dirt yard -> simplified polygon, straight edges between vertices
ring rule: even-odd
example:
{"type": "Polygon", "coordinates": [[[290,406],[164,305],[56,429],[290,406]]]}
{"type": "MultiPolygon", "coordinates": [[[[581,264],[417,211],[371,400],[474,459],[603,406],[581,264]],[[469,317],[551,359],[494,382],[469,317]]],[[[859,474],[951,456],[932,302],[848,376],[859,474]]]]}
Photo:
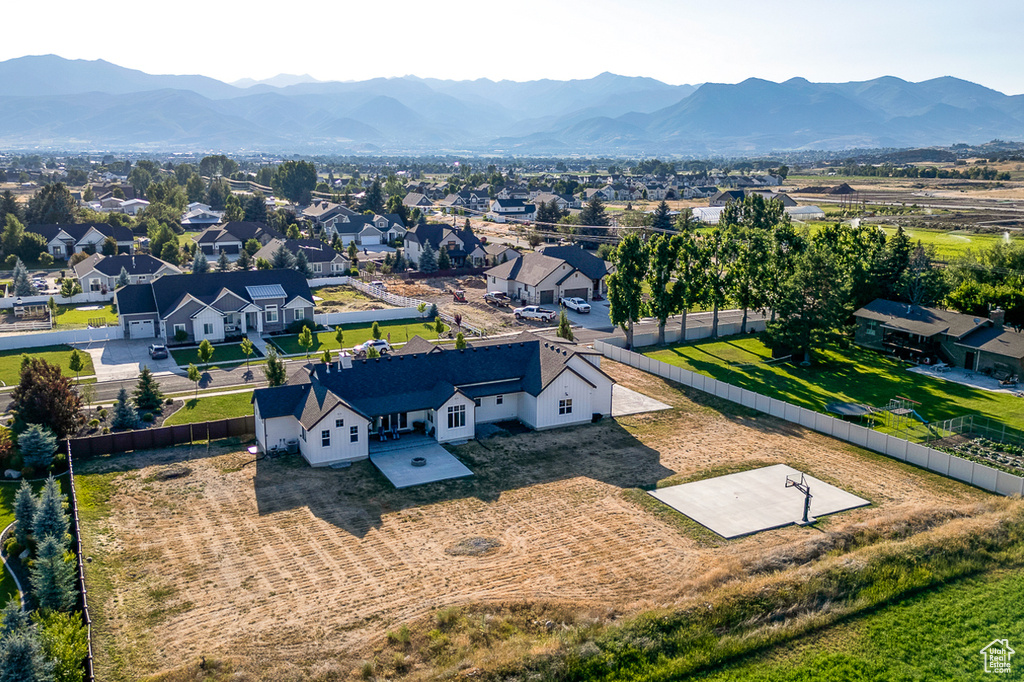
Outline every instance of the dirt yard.
{"type": "Polygon", "coordinates": [[[614,616],[679,602],[695,590],[723,582],[764,553],[854,522],[876,521],[984,499],[980,491],[752,412],[694,394],[660,379],[605,360],[604,368],[621,383],[673,405],[672,410],[548,432],[500,436],[454,450],[475,473],[475,477],[396,492],[367,461],[342,470],[313,470],[296,459],[255,461],[242,448],[157,450],[76,464],[80,489],[86,490],[85,536],[99,680],[131,680],[196,664],[201,656],[233,661],[237,680],[355,679],[361,663],[383,645],[386,633],[452,605],[547,603],[614,616]],[[823,519],[816,528],[789,527],[727,542],[655,503],[639,489],[783,462],[871,500],[874,505],[823,519]]]}

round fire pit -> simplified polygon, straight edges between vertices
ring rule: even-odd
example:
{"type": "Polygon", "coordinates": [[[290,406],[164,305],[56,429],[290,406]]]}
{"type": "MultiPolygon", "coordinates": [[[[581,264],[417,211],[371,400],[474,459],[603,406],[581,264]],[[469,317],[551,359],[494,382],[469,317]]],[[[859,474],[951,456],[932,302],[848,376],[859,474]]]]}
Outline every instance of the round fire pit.
{"type": "Polygon", "coordinates": [[[421,467],[426,466],[427,462],[425,457],[420,456],[412,458],[411,462],[412,466],[417,467],[421,467]]]}

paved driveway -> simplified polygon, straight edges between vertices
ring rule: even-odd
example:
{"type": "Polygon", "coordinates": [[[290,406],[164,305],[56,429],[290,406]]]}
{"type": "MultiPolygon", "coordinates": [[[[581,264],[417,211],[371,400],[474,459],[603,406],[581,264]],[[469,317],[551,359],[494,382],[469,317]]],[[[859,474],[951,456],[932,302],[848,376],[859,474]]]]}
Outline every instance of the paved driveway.
{"type": "Polygon", "coordinates": [[[591,301],[591,312],[586,314],[579,313],[573,310],[565,308],[568,317],[573,326],[581,326],[587,329],[591,329],[605,331],[612,331],[613,327],[609,317],[609,305],[606,299],[602,301],[591,301]]]}
{"type": "Polygon", "coordinates": [[[161,360],[154,360],[149,357],[148,347],[156,339],[145,339],[129,340],[121,339],[87,344],[82,348],[92,357],[98,381],[133,380],[138,377],[143,367],[148,367],[155,374],[182,373],[171,357],[161,360]]]}

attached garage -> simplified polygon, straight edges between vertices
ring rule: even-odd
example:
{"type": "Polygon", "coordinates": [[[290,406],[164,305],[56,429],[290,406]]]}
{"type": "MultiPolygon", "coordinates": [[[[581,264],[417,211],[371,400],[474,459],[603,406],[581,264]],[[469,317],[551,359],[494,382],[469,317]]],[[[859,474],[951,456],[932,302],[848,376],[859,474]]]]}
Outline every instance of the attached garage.
{"type": "Polygon", "coordinates": [[[134,320],[129,322],[129,338],[133,339],[150,338],[155,337],[155,332],[153,320],[134,320]]]}
{"type": "Polygon", "coordinates": [[[563,298],[580,298],[588,301],[588,288],[577,288],[575,289],[569,289],[563,290],[563,298]]]}
{"type": "Polygon", "coordinates": [[[543,290],[539,292],[539,304],[554,304],[554,290],[543,290]]]}

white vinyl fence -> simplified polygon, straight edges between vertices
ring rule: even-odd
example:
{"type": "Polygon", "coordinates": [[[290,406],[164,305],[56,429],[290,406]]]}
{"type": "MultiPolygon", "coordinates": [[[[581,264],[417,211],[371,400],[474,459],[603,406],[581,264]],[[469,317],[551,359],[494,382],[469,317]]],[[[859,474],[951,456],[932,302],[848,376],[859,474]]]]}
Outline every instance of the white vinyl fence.
{"type": "MultiPolygon", "coordinates": [[[[686,341],[710,338],[712,330],[711,321],[703,318],[697,318],[691,315],[687,320],[686,341]]],[[[681,335],[681,326],[677,320],[673,319],[668,322],[665,329],[665,343],[669,344],[679,342],[681,335]]],[[[634,347],[641,347],[654,345],[658,343],[658,337],[656,329],[654,332],[634,333],[634,347]]],[[[721,322],[718,327],[718,335],[722,337],[740,334],[741,322],[721,322]]],[[[765,331],[767,320],[752,317],[748,319],[746,327],[748,333],[765,331]]],[[[626,342],[624,337],[614,337],[605,342],[620,347],[624,347],[626,342]]]]}
{"type": "Polygon", "coordinates": [[[79,329],[23,334],[0,337],[0,350],[36,348],[53,345],[70,344],[83,344],[98,341],[114,340],[123,338],[123,331],[120,326],[114,325],[106,327],[87,329],[79,329]]]}
{"type": "Polygon", "coordinates": [[[307,280],[308,286],[312,287],[329,286],[337,286],[349,284],[350,280],[349,276],[345,275],[344,276],[324,277],[319,277],[307,280]]]}
{"type": "Polygon", "coordinates": [[[985,465],[870,429],[750,391],[601,341],[594,341],[594,348],[608,358],[701,391],[788,421],[827,435],[1001,495],[1024,495],[1024,478],[985,465]]]}
{"type": "Polygon", "coordinates": [[[314,321],[318,324],[329,326],[348,324],[380,322],[422,317],[416,307],[406,307],[375,310],[320,313],[314,315],[314,321]]]}
{"type": "Polygon", "coordinates": [[[77,294],[69,298],[65,298],[58,293],[52,294],[33,295],[21,297],[14,296],[0,297],[0,308],[12,308],[19,298],[25,303],[46,303],[52,296],[58,305],[76,305],[90,303],[106,303],[112,301],[114,296],[114,291],[109,291],[105,294],[98,292],[88,292],[77,294]]]}

